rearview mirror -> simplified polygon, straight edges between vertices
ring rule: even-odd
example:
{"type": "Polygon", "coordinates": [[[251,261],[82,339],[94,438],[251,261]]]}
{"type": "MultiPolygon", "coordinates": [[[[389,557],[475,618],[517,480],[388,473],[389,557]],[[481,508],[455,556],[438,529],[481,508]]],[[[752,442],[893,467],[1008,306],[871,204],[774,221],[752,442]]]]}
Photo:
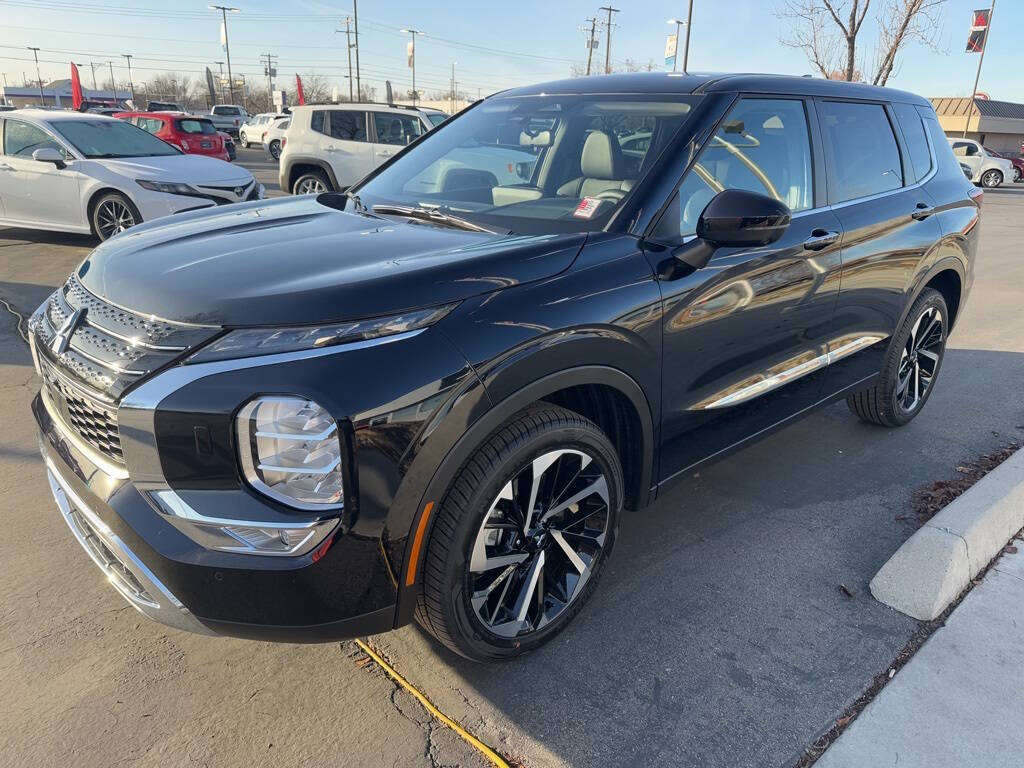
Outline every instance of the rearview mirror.
{"type": "Polygon", "coordinates": [[[60,151],[52,147],[45,147],[33,151],[32,156],[33,160],[40,162],[44,162],[53,163],[58,169],[62,169],[66,167],[64,156],[60,151]]]}

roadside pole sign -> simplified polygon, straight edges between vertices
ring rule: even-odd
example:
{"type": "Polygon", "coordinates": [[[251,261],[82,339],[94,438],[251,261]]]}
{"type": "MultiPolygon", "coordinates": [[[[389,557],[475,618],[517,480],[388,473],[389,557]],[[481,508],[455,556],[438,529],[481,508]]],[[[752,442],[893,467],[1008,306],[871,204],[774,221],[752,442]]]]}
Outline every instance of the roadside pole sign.
{"type": "Polygon", "coordinates": [[[665,47],[665,64],[666,66],[675,64],[678,40],[676,34],[668,34],[665,47]]]}

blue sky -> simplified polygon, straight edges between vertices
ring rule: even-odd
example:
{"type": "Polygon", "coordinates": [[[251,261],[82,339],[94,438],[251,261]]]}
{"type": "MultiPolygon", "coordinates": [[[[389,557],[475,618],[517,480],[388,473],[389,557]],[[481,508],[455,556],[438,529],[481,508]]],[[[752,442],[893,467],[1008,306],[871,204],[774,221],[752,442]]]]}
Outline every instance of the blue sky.
{"type": "MultiPolygon", "coordinates": [[[[461,88],[472,96],[505,87],[567,76],[572,61],[585,61],[583,22],[604,0],[518,0],[515,4],[475,0],[361,1],[359,10],[363,79],[382,89],[387,78],[398,88],[410,87],[410,72],[406,66],[404,26],[426,31],[417,43],[417,84],[429,92],[446,88],[453,60],[461,88]]],[[[199,75],[207,64],[224,58],[219,44],[219,16],[198,0],[97,0],[0,0],[0,68],[11,85],[21,84],[22,72],[34,79],[31,55],[23,46],[40,46],[40,59],[102,64],[121,53],[132,53],[136,82],[159,70],[199,75]]],[[[277,53],[280,76],[314,72],[327,76],[346,92],[344,36],[334,31],[352,10],[351,0],[233,1],[243,12],[228,16],[233,68],[262,83],[260,53],[277,53]]],[[[689,64],[692,71],[754,71],[802,74],[813,71],[801,52],[779,45],[786,24],[771,12],[777,0],[695,0],[689,64]]],[[[902,56],[899,71],[888,83],[926,96],[969,94],[978,57],[963,53],[972,8],[988,6],[987,0],[947,0],[935,51],[914,43],[902,56]]],[[[612,65],[621,66],[625,58],[662,65],[668,18],[686,14],[686,0],[619,0],[612,43],[612,65]]],[[[1024,101],[1024,82],[1019,41],[1024,24],[1024,1],[1005,0],[997,5],[980,88],[996,99],[1024,101]]],[[[43,79],[67,77],[67,63],[42,63],[43,79]]],[[[595,66],[604,65],[604,37],[595,55],[595,66]]],[[[114,62],[119,82],[126,77],[122,60],[114,62]]],[[[867,52],[874,41],[870,29],[861,42],[867,52]]],[[[87,65],[83,73],[87,87],[92,81],[87,65]]]]}

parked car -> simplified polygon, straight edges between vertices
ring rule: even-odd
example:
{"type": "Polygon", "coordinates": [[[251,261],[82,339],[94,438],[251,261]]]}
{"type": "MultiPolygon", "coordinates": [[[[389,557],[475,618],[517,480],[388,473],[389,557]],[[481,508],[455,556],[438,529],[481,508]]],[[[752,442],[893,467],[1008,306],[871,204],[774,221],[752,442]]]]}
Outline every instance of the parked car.
{"type": "Polygon", "coordinates": [[[1012,155],[1008,153],[996,151],[985,147],[985,152],[991,156],[1001,158],[1009,161],[1012,166],[1012,181],[1019,184],[1024,178],[1024,157],[1017,155],[1012,155]]]}
{"type": "Polygon", "coordinates": [[[262,133],[273,120],[287,116],[276,113],[268,112],[251,116],[240,128],[238,134],[240,142],[244,148],[248,148],[255,143],[261,143],[262,133]]]}
{"type": "Polygon", "coordinates": [[[279,180],[281,189],[297,194],[305,194],[344,190],[433,127],[428,118],[417,109],[373,104],[294,106],[280,159],[279,180]]]}
{"type": "Polygon", "coordinates": [[[237,105],[214,105],[210,111],[209,117],[218,130],[224,131],[233,136],[239,136],[240,127],[248,120],[249,116],[244,107],[237,105]]]}
{"type": "Polygon", "coordinates": [[[125,120],[190,154],[205,155],[227,161],[231,160],[224,141],[210,120],[206,117],[179,113],[141,112],[119,112],[115,117],[125,120]]]}
{"type": "Polygon", "coordinates": [[[264,149],[275,160],[279,159],[285,140],[285,135],[291,120],[290,116],[285,116],[276,119],[264,126],[261,135],[261,142],[264,149]]]}
{"type": "Polygon", "coordinates": [[[218,133],[224,143],[225,148],[228,154],[228,160],[232,162],[236,160],[237,154],[236,145],[230,134],[219,130],[218,133]]]}
{"type": "Polygon", "coordinates": [[[126,121],[106,116],[64,111],[21,110],[0,115],[2,150],[0,157],[0,225],[65,232],[92,233],[103,241],[137,224],[180,212],[264,197],[264,189],[246,169],[233,167],[216,158],[187,154],[126,121]]]}
{"type": "Polygon", "coordinates": [[[146,109],[147,112],[174,112],[183,113],[188,112],[182,103],[167,101],[148,101],[146,109]]]}
{"type": "Polygon", "coordinates": [[[427,119],[433,127],[436,127],[447,120],[451,116],[441,110],[435,108],[421,107],[420,111],[427,119]]]}
{"type": "Polygon", "coordinates": [[[960,162],[970,167],[973,172],[972,181],[984,187],[993,188],[1013,180],[1013,166],[1008,160],[989,154],[979,142],[970,139],[956,138],[949,138],[947,142],[951,145],[954,154],[960,162]]]}
{"type": "MultiPolygon", "coordinates": [[[[536,648],[565,628],[593,593],[628,515],[705,465],[839,399],[869,424],[898,428],[920,415],[934,388],[947,343],[971,287],[983,192],[964,179],[929,101],[894,89],[800,77],[642,73],[575,79],[506,91],[485,99],[424,136],[343,194],[289,197],[185,214],[144,225],[94,251],[30,319],[31,348],[44,385],[33,405],[51,488],[64,519],[116,589],[145,615],[196,632],[285,641],[324,641],[388,631],[414,620],[455,652],[477,660],[507,659],[536,648]],[[533,181],[497,180],[487,164],[460,168],[437,191],[410,190],[409,181],[457,151],[515,140],[538,159],[533,181]],[[647,125],[651,143],[637,176],[627,176],[618,137],[647,125]],[[526,129],[545,119],[551,130],[526,129]]],[[[336,141],[379,131],[378,112],[300,106],[292,128],[344,126],[336,141]]],[[[613,600],[599,620],[630,632],[613,600]]],[[[76,600],[75,583],[58,599],[76,600]]]]}

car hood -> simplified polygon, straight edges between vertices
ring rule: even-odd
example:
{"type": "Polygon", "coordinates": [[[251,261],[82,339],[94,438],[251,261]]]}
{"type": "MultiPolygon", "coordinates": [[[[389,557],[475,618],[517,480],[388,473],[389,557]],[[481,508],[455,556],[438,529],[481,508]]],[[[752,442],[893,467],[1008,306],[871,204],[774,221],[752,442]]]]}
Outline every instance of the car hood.
{"type": "Polygon", "coordinates": [[[233,186],[252,182],[253,175],[248,171],[215,158],[189,154],[163,156],[95,160],[115,172],[130,178],[196,184],[221,184],[233,186]]]}
{"type": "Polygon", "coordinates": [[[335,210],[310,195],[252,202],[172,216],[127,230],[97,247],[79,268],[79,277],[89,290],[115,305],[169,320],[231,326],[267,326],[312,324],[391,314],[410,309],[446,303],[552,276],[569,267],[585,241],[585,235],[514,236],[457,230],[426,223],[385,219],[335,210]]]}

